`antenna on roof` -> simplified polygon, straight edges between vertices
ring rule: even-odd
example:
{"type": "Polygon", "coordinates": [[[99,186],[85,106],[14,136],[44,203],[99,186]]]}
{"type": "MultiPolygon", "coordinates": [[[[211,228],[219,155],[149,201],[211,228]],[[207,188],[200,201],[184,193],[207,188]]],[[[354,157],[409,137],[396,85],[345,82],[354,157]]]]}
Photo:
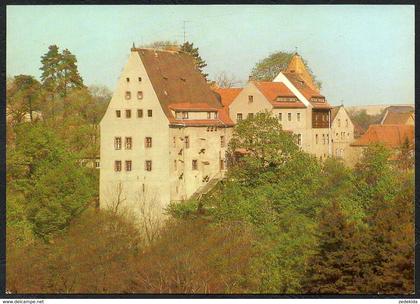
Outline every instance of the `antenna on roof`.
{"type": "Polygon", "coordinates": [[[295,53],[297,56],[298,52],[298,48],[299,47],[295,46],[295,53]]]}
{"type": "Polygon", "coordinates": [[[135,48],[135,43],[133,42],[132,48],[135,48]]]}

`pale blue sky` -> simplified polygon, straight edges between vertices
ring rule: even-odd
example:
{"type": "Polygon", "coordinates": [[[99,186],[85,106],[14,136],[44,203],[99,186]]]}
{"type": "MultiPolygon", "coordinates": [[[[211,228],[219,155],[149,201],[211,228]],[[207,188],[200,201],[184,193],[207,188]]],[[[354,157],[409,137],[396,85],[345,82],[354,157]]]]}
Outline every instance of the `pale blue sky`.
{"type": "Polygon", "coordinates": [[[40,58],[47,50],[49,45],[56,44],[61,48],[67,48],[77,56],[79,70],[86,84],[102,84],[114,89],[120,72],[128,57],[133,41],[137,45],[158,40],[183,40],[183,20],[186,20],[187,40],[192,41],[208,64],[207,71],[211,77],[223,70],[245,81],[255,63],[276,50],[290,51],[296,49],[306,59],[314,72],[323,84],[322,92],[332,104],[358,105],[369,104],[414,103],[414,6],[405,5],[367,6],[346,5],[328,6],[245,5],[157,6],[124,5],[114,6],[52,6],[7,6],[7,75],[28,74],[40,77],[40,58]]]}

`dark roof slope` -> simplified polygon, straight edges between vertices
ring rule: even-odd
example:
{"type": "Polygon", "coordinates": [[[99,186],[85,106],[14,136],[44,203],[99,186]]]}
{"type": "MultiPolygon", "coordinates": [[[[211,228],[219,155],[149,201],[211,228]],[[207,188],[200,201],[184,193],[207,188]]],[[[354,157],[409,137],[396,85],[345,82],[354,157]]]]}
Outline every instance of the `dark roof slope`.
{"type": "Polygon", "coordinates": [[[195,108],[205,103],[210,108],[220,109],[223,107],[211,90],[203,76],[196,68],[192,57],[185,53],[177,51],[158,50],[152,49],[133,48],[132,51],[136,51],[139,55],[142,61],[165,114],[169,119],[174,118],[169,107],[176,107],[176,104],[189,104],[195,108]]]}

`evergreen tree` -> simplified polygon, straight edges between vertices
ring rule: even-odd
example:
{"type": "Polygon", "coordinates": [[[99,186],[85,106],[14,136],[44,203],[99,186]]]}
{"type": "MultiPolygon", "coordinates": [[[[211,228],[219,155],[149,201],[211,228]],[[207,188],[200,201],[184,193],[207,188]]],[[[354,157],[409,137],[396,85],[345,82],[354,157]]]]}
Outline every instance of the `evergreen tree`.
{"type": "Polygon", "coordinates": [[[83,81],[78,71],[77,64],[77,60],[75,56],[68,49],[64,49],[62,53],[60,57],[61,57],[58,68],[60,77],[58,83],[58,89],[61,93],[63,97],[66,97],[69,89],[73,89],[75,88],[79,89],[84,88],[83,81]]]}
{"type": "Polygon", "coordinates": [[[308,293],[358,293],[363,283],[363,266],[361,254],[363,252],[361,244],[361,235],[357,230],[355,225],[347,220],[338,203],[336,201],[321,210],[320,217],[318,235],[319,243],[315,254],[309,259],[304,284],[304,291],[308,293]]]}
{"type": "Polygon", "coordinates": [[[41,59],[42,67],[39,69],[42,70],[41,80],[44,87],[47,91],[53,94],[57,90],[59,79],[59,67],[61,59],[61,55],[59,52],[58,46],[54,45],[50,45],[48,49],[49,49],[47,53],[42,56],[41,59]]]}
{"type": "Polygon", "coordinates": [[[199,49],[194,47],[193,43],[189,43],[188,41],[181,45],[181,49],[180,50],[189,54],[194,58],[195,64],[197,68],[201,73],[206,80],[207,80],[207,77],[209,75],[203,72],[203,68],[207,66],[207,63],[203,60],[199,54],[199,49]]]}

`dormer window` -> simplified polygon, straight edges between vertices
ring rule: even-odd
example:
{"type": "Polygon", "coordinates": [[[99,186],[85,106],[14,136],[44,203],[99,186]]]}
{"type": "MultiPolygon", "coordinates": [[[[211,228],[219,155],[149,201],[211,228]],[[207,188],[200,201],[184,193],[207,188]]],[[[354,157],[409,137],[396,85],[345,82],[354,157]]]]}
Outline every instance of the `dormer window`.
{"type": "Polygon", "coordinates": [[[125,94],[125,98],[126,100],[130,100],[131,98],[131,92],[130,91],[126,91],[125,94]]]}
{"type": "Polygon", "coordinates": [[[275,101],[280,102],[296,102],[299,100],[295,97],[287,97],[280,96],[276,97],[275,101]]]}
{"type": "Polygon", "coordinates": [[[182,119],[188,119],[188,112],[182,112],[182,119]]]}
{"type": "Polygon", "coordinates": [[[143,92],[142,91],[138,91],[137,94],[137,99],[139,100],[143,99],[143,92]]]}
{"type": "Polygon", "coordinates": [[[322,103],[325,102],[325,98],[323,97],[313,97],[309,100],[312,102],[322,103]]]}
{"type": "Polygon", "coordinates": [[[207,119],[211,119],[211,112],[207,112],[207,119]]]}

